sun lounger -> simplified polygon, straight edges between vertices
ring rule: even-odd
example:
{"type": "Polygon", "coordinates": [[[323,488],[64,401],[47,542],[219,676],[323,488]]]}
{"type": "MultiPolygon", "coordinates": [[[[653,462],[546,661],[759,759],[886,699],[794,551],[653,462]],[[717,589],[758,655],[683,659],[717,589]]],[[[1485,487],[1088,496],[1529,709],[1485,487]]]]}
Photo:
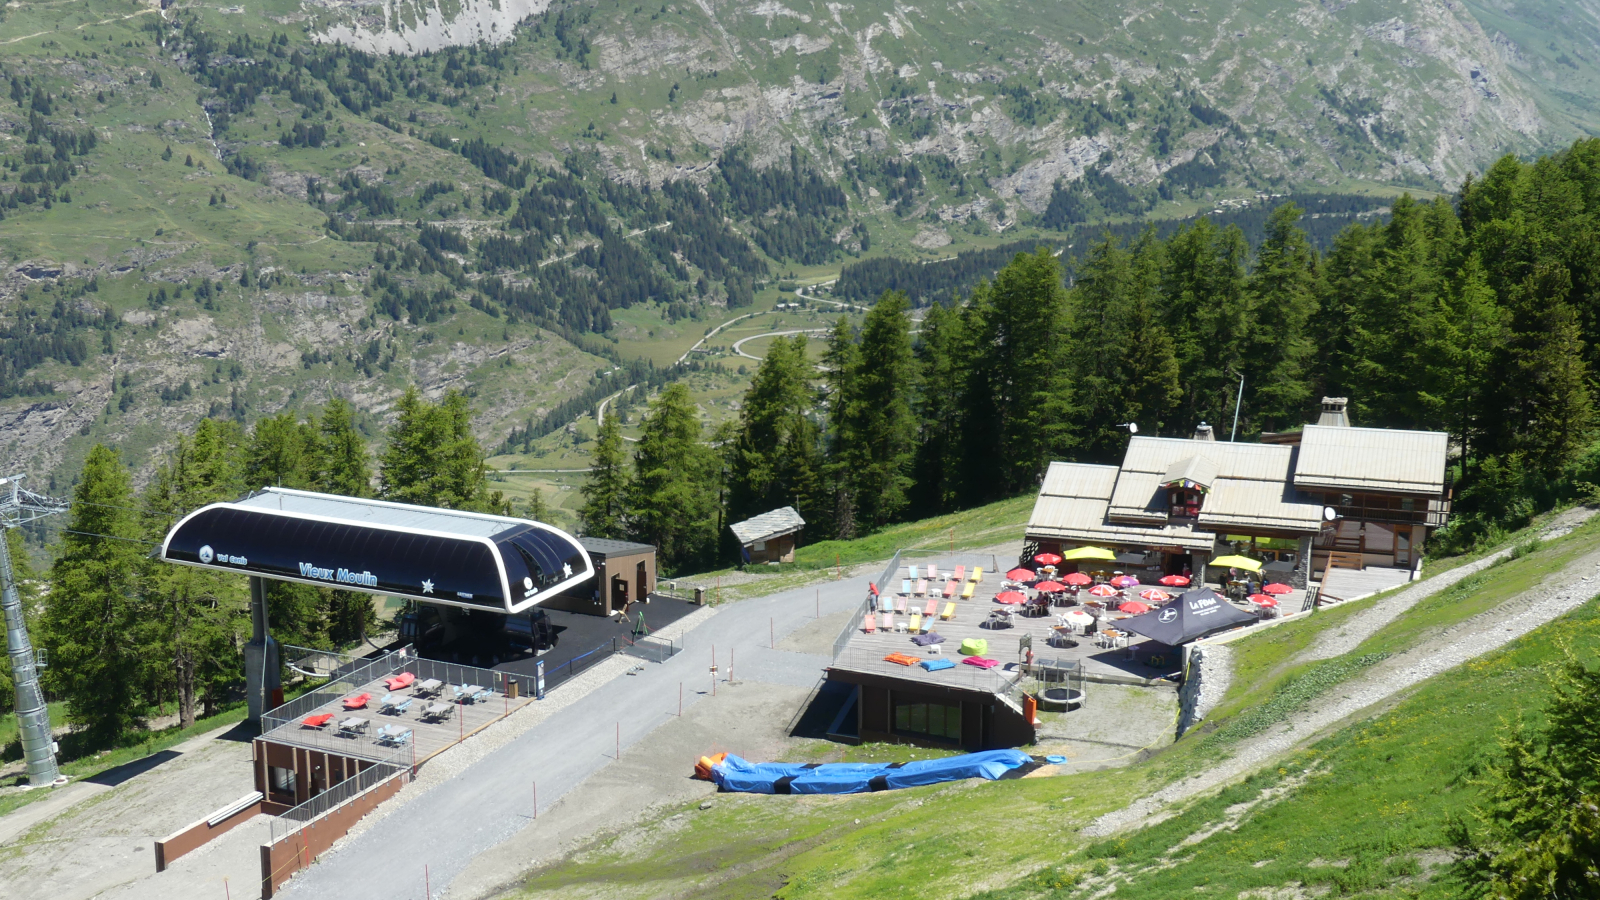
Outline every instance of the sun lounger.
{"type": "Polygon", "coordinates": [[[387,690],[392,692],[401,690],[409,686],[415,681],[415,677],[414,673],[408,672],[403,672],[395,676],[385,679],[385,685],[387,690]]]}
{"type": "Polygon", "coordinates": [[[902,584],[900,592],[903,595],[910,595],[912,588],[912,582],[908,579],[902,580],[902,584]]]}
{"type": "Polygon", "coordinates": [[[977,582],[967,582],[963,588],[960,595],[963,600],[973,599],[977,585],[977,582]]]}
{"type": "Polygon", "coordinates": [[[876,614],[869,613],[864,616],[862,626],[864,633],[868,634],[872,634],[876,632],[876,614]]]}
{"type": "Polygon", "coordinates": [[[339,732],[344,735],[355,735],[366,731],[370,723],[367,719],[360,717],[349,717],[340,721],[338,725],[339,732]]]}
{"type": "Polygon", "coordinates": [[[915,594],[922,597],[928,593],[928,581],[925,579],[919,579],[916,585],[915,594]]]}
{"type": "Polygon", "coordinates": [[[931,672],[946,669],[954,668],[955,662],[947,658],[922,660],[919,664],[927,671],[931,672]]]}
{"type": "Polygon", "coordinates": [[[371,694],[365,692],[348,698],[343,701],[343,705],[344,709],[349,710],[361,709],[366,707],[371,698],[371,694]]]}
{"type": "Polygon", "coordinates": [[[884,660],[905,666],[913,666],[918,664],[919,660],[917,657],[907,655],[907,654],[896,653],[885,657],[884,660]]]}
{"type": "Polygon", "coordinates": [[[943,590],[943,597],[948,599],[954,596],[959,584],[960,583],[954,580],[946,581],[946,584],[943,590]]]}
{"type": "Polygon", "coordinates": [[[954,570],[953,579],[959,582],[965,580],[965,566],[961,565],[957,565],[954,570]]]}
{"type": "Polygon", "coordinates": [[[983,568],[980,566],[975,566],[971,574],[970,579],[973,583],[981,583],[983,576],[983,568]]]}
{"type": "Polygon", "coordinates": [[[389,694],[384,697],[381,704],[383,712],[393,714],[401,714],[407,711],[415,698],[414,697],[389,694]]]}
{"type": "Polygon", "coordinates": [[[381,744],[392,746],[402,746],[408,742],[412,735],[412,730],[399,725],[385,725],[378,730],[377,741],[381,744]]]}
{"type": "Polygon", "coordinates": [[[889,612],[883,612],[878,614],[878,629],[887,632],[892,631],[893,615],[889,612]]]}
{"type": "Polygon", "coordinates": [[[922,620],[920,613],[912,613],[909,620],[909,624],[908,628],[911,633],[920,633],[922,620]]]}
{"type": "Polygon", "coordinates": [[[443,688],[443,682],[438,679],[431,678],[416,683],[414,687],[414,693],[418,696],[435,696],[443,688]]]}
{"type": "Polygon", "coordinates": [[[938,576],[938,572],[936,564],[929,563],[927,567],[927,577],[931,580],[937,580],[938,576]]]}
{"type": "Polygon", "coordinates": [[[451,704],[443,702],[436,702],[424,708],[421,717],[424,721],[443,721],[451,717],[455,707],[451,704]]]}
{"type": "Polygon", "coordinates": [[[323,713],[311,715],[302,720],[302,725],[306,727],[315,728],[323,728],[333,720],[334,716],[332,713],[323,713]]]}
{"type": "Polygon", "coordinates": [[[965,664],[974,666],[986,670],[997,666],[999,661],[979,656],[967,656],[961,661],[965,664]]]}
{"type": "Polygon", "coordinates": [[[893,598],[886,595],[880,595],[878,599],[878,611],[883,612],[888,612],[893,610],[893,598]]]}
{"type": "Polygon", "coordinates": [[[934,617],[937,612],[939,600],[935,597],[930,597],[927,601],[922,611],[924,618],[927,619],[934,617]]]}
{"type": "Polygon", "coordinates": [[[950,620],[954,618],[956,610],[956,604],[953,602],[947,602],[940,616],[941,620],[950,620]]]}

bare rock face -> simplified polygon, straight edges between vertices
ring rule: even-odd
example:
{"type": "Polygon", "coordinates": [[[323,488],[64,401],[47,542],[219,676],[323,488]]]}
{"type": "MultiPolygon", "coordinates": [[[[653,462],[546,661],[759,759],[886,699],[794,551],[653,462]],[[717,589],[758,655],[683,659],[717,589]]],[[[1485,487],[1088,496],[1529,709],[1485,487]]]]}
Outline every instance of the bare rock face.
{"type": "Polygon", "coordinates": [[[372,53],[397,53],[411,55],[453,46],[468,46],[480,43],[498,44],[510,40],[517,24],[529,16],[544,12],[549,7],[549,0],[464,0],[447,11],[442,0],[384,0],[377,4],[327,0],[317,6],[345,10],[352,14],[350,21],[335,24],[315,36],[318,40],[341,43],[372,53]]]}

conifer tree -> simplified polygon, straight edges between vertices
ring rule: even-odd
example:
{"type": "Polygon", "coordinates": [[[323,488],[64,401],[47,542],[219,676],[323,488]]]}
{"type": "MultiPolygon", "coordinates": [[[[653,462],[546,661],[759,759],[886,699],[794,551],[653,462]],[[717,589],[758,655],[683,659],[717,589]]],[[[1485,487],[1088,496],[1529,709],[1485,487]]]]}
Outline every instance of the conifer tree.
{"type": "Polygon", "coordinates": [[[992,284],[980,284],[972,299],[974,326],[971,333],[977,352],[968,374],[966,442],[963,455],[969,499],[974,503],[1009,496],[1035,486],[1048,463],[1070,446],[1070,389],[1064,342],[1056,338],[1066,327],[1065,291],[1058,261],[1043,247],[1035,254],[1020,254],[998,274],[992,284]]]}
{"type": "Polygon", "coordinates": [[[98,444],[89,452],[74,492],[70,517],[61,539],[61,552],[52,566],[41,631],[54,663],[44,672],[49,686],[67,698],[69,720],[96,747],[110,747],[142,722],[143,706],[137,690],[149,659],[150,621],[141,593],[145,562],[137,542],[139,531],[131,476],[112,449],[98,444]]]}
{"type": "Polygon", "coordinates": [[[503,501],[489,491],[484,452],[471,431],[470,407],[464,395],[451,390],[439,404],[428,403],[412,385],[397,402],[398,420],[390,431],[388,445],[381,457],[380,492],[385,499],[414,504],[464,510],[488,511],[504,507],[503,501]]]}
{"type": "Polygon", "coordinates": [[[671,383],[660,394],[641,423],[641,436],[635,455],[635,475],[628,494],[631,537],[656,546],[664,567],[677,573],[710,561],[716,544],[718,468],[713,450],[701,443],[702,429],[694,402],[683,383],[671,383]]]}
{"type": "Polygon", "coordinates": [[[620,423],[616,415],[609,410],[600,425],[588,475],[581,489],[584,502],[579,511],[579,527],[584,535],[615,539],[623,537],[627,532],[628,493],[631,480],[624,448],[620,423]]]}
{"type": "Polygon", "coordinates": [[[1311,404],[1310,362],[1316,350],[1307,328],[1316,308],[1317,257],[1304,231],[1297,226],[1303,210],[1291,202],[1280,205],[1270,215],[1265,239],[1258,250],[1249,282],[1254,329],[1242,367],[1247,379],[1247,420],[1253,427],[1248,430],[1279,430],[1302,424],[1311,404]]]}
{"type": "Polygon", "coordinates": [[[917,353],[920,370],[918,381],[920,388],[914,399],[918,428],[913,473],[917,489],[913,492],[912,509],[915,515],[924,517],[958,508],[961,504],[961,440],[965,418],[964,392],[968,378],[971,350],[964,313],[936,303],[923,319],[917,353]]]}
{"type": "Polygon", "coordinates": [[[1513,450],[1520,451],[1529,463],[1547,477],[1554,477],[1592,438],[1594,407],[1578,315],[1565,299],[1571,291],[1570,274],[1560,264],[1548,263],[1538,266],[1514,292],[1511,301],[1511,337],[1507,340],[1504,392],[1500,407],[1513,427],[1510,437],[1513,450]]]}
{"type": "Polygon", "coordinates": [[[1173,338],[1185,393],[1175,416],[1181,428],[1191,428],[1201,420],[1216,422],[1231,418],[1235,406],[1238,381],[1253,338],[1251,308],[1246,267],[1249,246],[1237,225],[1220,228],[1205,218],[1181,229],[1167,242],[1166,280],[1162,290],[1166,300],[1166,329],[1173,338]]]}
{"type": "MultiPolygon", "coordinates": [[[[210,716],[236,681],[241,663],[238,635],[248,628],[246,587],[239,578],[223,573],[178,566],[157,566],[147,576],[151,615],[159,630],[159,654],[153,657],[170,661],[182,726],[192,725],[200,711],[210,716]]],[[[144,492],[145,540],[160,541],[181,516],[208,503],[237,499],[244,489],[241,478],[242,438],[236,423],[204,418],[193,435],[181,439],[144,492]]],[[[286,613],[299,611],[292,608],[271,616],[273,621],[296,619],[286,613]]]]}
{"type": "Polygon", "coordinates": [[[302,424],[293,413],[283,413],[277,416],[263,418],[254,425],[245,452],[245,470],[248,489],[275,486],[297,489],[310,489],[315,483],[319,436],[313,426],[302,424]]]}
{"type": "Polygon", "coordinates": [[[854,433],[848,428],[849,405],[854,394],[853,379],[858,367],[859,352],[847,320],[842,316],[837,319],[829,335],[822,363],[827,384],[828,421],[826,478],[831,500],[831,532],[837,539],[853,539],[856,535],[854,484],[843,461],[855,450],[849,445],[854,433]]]}
{"type": "Polygon", "coordinates": [[[822,500],[818,495],[821,463],[820,430],[810,417],[816,394],[812,384],[816,369],[809,359],[805,335],[798,335],[791,339],[775,339],[743,399],[738,429],[729,448],[728,517],[736,521],[786,505],[794,505],[808,521],[815,517],[822,500]]]}
{"type": "Polygon", "coordinates": [[[910,400],[916,384],[916,369],[909,331],[908,300],[902,292],[887,292],[878,300],[863,322],[859,346],[850,363],[855,369],[842,384],[844,413],[840,423],[842,451],[839,460],[847,474],[854,503],[856,528],[875,529],[895,520],[907,504],[915,429],[910,400]]]}
{"type": "Polygon", "coordinates": [[[325,492],[354,497],[367,497],[372,493],[371,483],[370,452],[365,441],[356,426],[354,408],[348,401],[336,398],[327,402],[317,423],[319,438],[317,442],[316,475],[317,488],[325,492]]]}

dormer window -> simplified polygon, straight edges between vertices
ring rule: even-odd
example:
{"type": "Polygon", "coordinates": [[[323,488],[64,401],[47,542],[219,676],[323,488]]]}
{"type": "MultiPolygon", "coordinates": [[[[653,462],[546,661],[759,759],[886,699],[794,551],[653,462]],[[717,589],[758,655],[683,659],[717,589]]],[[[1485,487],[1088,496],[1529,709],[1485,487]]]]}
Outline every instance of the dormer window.
{"type": "Polygon", "coordinates": [[[1167,491],[1169,504],[1169,515],[1173,518],[1197,518],[1203,503],[1204,493],[1197,488],[1169,487],[1167,491]]]}

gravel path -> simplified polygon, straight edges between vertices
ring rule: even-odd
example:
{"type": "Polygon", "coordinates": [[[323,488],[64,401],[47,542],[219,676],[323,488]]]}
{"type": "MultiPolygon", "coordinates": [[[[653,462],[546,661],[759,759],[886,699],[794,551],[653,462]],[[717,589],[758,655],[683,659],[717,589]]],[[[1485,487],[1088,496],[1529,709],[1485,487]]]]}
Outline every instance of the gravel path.
{"type": "MultiPolygon", "coordinates": [[[[1328,659],[1351,652],[1368,638],[1380,631],[1421,601],[1492,565],[1510,554],[1514,548],[1508,547],[1477,560],[1412,585],[1354,616],[1340,630],[1320,635],[1316,643],[1306,650],[1297,661],[1314,661],[1328,659]]],[[[1556,516],[1541,535],[1541,540],[1552,540],[1566,534],[1595,514],[1595,510],[1577,506],[1556,516]]]]}
{"type": "Polygon", "coordinates": [[[1160,817],[1166,809],[1242,777],[1316,736],[1319,732],[1370,707],[1390,699],[1425,680],[1493,650],[1578,607],[1600,593],[1600,550],[1578,558],[1561,570],[1546,577],[1544,582],[1491,610],[1447,628],[1415,648],[1379,664],[1363,676],[1340,687],[1338,697],[1330,697],[1326,704],[1291,717],[1282,727],[1239,743],[1227,760],[1201,774],[1174,783],[1119,810],[1101,816],[1084,829],[1084,835],[1096,837],[1143,825],[1160,817]]]}

